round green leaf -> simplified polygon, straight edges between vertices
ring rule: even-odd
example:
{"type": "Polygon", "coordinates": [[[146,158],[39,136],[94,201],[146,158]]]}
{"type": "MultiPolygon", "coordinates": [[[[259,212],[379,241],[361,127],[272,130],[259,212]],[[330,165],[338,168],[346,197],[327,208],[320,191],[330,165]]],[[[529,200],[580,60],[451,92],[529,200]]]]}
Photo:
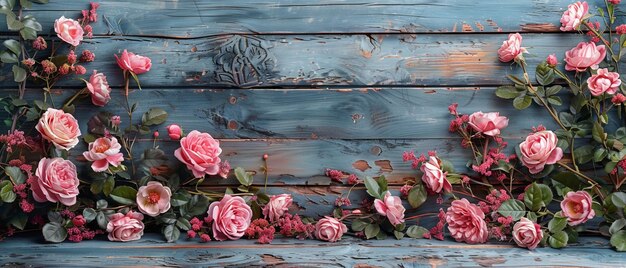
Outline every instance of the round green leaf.
{"type": "Polygon", "coordinates": [[[562,248],[566,246],[567,246],[568,240],[569,238],[566,232],[562,231],[560,231],[551,235],[548,239],[548,244],[553,248],[562,248]]]}
{"type": "Polygon", "coordinates": [[[359,232],[364,230],[368,224],[369,223],[357,219],[352,222],[351,229],[356,232],[359,232]]]}
{"type": "Polygon", "coordinates": [[[64,241],[66,239],[67,235],[67,231],[64,226],[56,222],[53,222],[45,224],[42,230],[43,235],[46,241],[55,243],[59,243],[64,241]]]}
{"type": "Polygon", "coordinates": [[[367,239],[370,239],[377,236],[379,234],[380,230],[380,226],[377,224],[369,224],[365,227],[364,231],[367,239]]]}
{"type": "Polygon", "coordinates": [[[419,184],[414,185],[409,192],[409,193],[407,198],[412,208],[416,208],[420,206],[426,201],[427,197],[427,192],[423,184],[421,183],[417,183],[419,184]]]}
{"type": "Polygon", "coordinates": [[[626,230],[622,230],[612,235],[610,241],[611,245],[615,247],[617,251],[626,251],[626,230]]]}

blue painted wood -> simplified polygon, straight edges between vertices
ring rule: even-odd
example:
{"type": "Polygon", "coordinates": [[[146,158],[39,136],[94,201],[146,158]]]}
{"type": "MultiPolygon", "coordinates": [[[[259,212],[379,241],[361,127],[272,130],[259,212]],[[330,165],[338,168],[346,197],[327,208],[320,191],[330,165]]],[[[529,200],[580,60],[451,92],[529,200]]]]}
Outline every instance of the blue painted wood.
{"type": "MultiPolygon", "coordinates": [[[[448,0],[444,2],[435,2],[428,0],[402,0],[373,2],[350,0],[332,0],[316,1],[284,0],[278,1],[210,0],[176,1],[159,0],[153,1],[109,0],[102,3],[99,11],[104,17],[95,24],[94,31],[98,34],[166,36],[183,38],[203,36],[225,33],[310,33],[435,32],[502,32],[521,31],[554,32],[558,31],[560,15],[572,0],[532,1],[464,0],[448,0]]],[[[28,14],[33,14],[48,28],[54,20],[62,15],[69,17],[79,17],[81,9],[89,8],[87,0],[56,1],[52,0],[50,4],[41,6],[35,5],[28,14]]],[[[590,0],[590,10],[595,11],[597,6],[604,6],[604,0],[590,0]]],[[[0,21],[0,31],[6,30],[6,24],[0,21]]]]}
{"type": "MultiPolygon", "coordinates": [[[[96,54],[96,62],[85,65],[90,73],[93,69],[106,73],[112,86],[121,86],[123,77],[113,55],[126,49],[152,58],[153,66],[151,71],[140,76],[143,88],[186,87],[204,88],[209,87],[231,87],[240,88],[263,87],[308,88],[380,86],[497,86],[511,83],[505,76],[510,73],[520,75],[521,71],[510,64],[500,63],[497,58],[497,49],[506,38],[506,34],[466,34],[382,35],[290,35],[220,36],[186,40],[142,37],[98,37],[81,45],[79,50],[90,49],[96,54]]],[[[529,66],[534,66],[545,59],[547,55],[554,53],[562,60],[564,53],[586,37],[570,34],[525,34],[523,44],[532,53],[526,56],[529,66]]],[[[0,74],[0,88],[14,87],[12,73],[5,67],[0,74]]],[[[81,80],[65,79],[58,85],[69,86],[81,86],[81,80]]],[[[534,78],[534,68],[530,68],[530,75],[534,78]]]]}
{"type": "Polygon", "coordinates": [[[174,266],[178,267],[237,266],[247,267],[272,265],[294,267],[454,267],[527,267],[532,266],[553,267],[622,267],[626,261],[626,254],[617,253],[610,249],[607,240],[599,238],[581,237],[581,242],[563,250],[540,248],[533,251],[513,247],[509,244],[468,245],[446,240],[442,241],[415,239],[368,241],[346,237],[335,244],[309,240],[301,241],[290,239],[275,239],[272,245],[260,245],[247,240],[201,243],[181,239],[175,244],[162,244],[162,238],[156,235],[146,235],[143,240],[126,243],[108,243],[101,240],[83,242],[76,244],[68,242],[61,244],[42,244],[40,236],[23,236],[5,241],[0,252],[0,265],[10,266],[81,267],[125,266],[174,266]]]}

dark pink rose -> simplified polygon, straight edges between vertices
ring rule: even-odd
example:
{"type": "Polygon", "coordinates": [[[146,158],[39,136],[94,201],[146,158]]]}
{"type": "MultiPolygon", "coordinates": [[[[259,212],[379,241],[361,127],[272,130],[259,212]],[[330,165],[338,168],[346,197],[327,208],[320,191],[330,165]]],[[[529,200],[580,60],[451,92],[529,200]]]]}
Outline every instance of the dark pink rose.
{"type": "Polygon", "coordinates": [[[564,156],[561,148],[557,147],[558,140],[555,134],[551,131],[544,130],[534,133],[528,136],[525,141],[519,145],[521,156],[522,156],[520,160],[524,166],[528,168],[530,173],[536,174],[542,171],[547,164],[549,165],[554,164],[564,156]]]}
{"type": "Polygon", "coordinates": [[[588,6],[587,2],[581,2],[579,1],[569,5],[567,9],[563,14],[560,20],[562,25],[560,28],[561,31],[569,31],[578,30],[582,22],[588,14],[588,6]]]}
{"type": "Polygon", "coordinates": [[[315,228],[315,235],[319,240],[331,242],[335,242],[341,239],[343,234],[347,232],[347,226],[340,221],[332,217],[326,216],[321,219],[316,223],[315,228]]]}
{"type": "Polygon", "coordinates": [[[151,59],[147,57],[143,56],[137,55],[126,50],[125,49],[120,57],[115,55],[118,65],[122,70],[129,71],[135,74],[141,74],[149,71],[151,67],[151,59]]]}
{"type": "Polygon", "coordinates": [[[263,209],[263,214],[271,223],[276,221],[287,212],[293,201],[291,194],[281,194],[277,195],[270,196],[269,202],[265,206],[263,209]]]}
{"type": "Polygon", "coordinates": [[[34,199],[38,202],[59,202],[67,206],[73,206],[76,202],[76,197],[79,193],[78,187],[79,183],[76,167],[71,161],[60,158],[42,158],[39,163],[35,173],[36,178],[32,180],[31,187],[34,199]]]}
{"type": "Polygon", "coordinates": [[[606,49],[604,45],[595,46],[597,45],[592,42],[580,42],[578,45],[565,53],[565,63],[566,61],[565,70],[571,71],[584,72],[588,68],[597,69],[599,63],[603,61],[606,55],[606,49]]]}
{"type": "Polygon", "coordinates": [[[129,241],[138,240],[143,236],[144,225],[142,221],[144,217],[143,214],[137,212],[129,211],[126,215],[119,213],[114,214],[109,217],[109,221],[107,225],[108,239],[111,241],[116,241],[125,242],[129,241]]]}
{"type": "Polygon", "coordinates": [[[593,75],[587,79],[587,83],[591,93],[594,96],[599,96],[605,93],[610,94],[615,94],[621,85],[621,81],[619,77],[619,73],[615,72],[610,72],[605,68],[601,68],[603,69],[598,69],[597,74],[593,75]]]}
{"type": "Polygon", "coordinates": [[[494,136],[499,135],[501,130],[508,126],[508,118],[504,116],[499,116],[499,112],[484,113],[480,111],[474,113],[469,116],[468,124],[476,131],[488,136],[494,136]]]}
{"type": "Polygon", "coordinates": [[[560,204],[562,211],[563,216],[566,217],[569,225],[573,226],[584,223],[588,220],[592,219],[595,215],[595,212],[592,207],[592,199],[588,192],[584,191],[578,191],[576,192],[568,192],[560,204]]]}
{"type": "Polygon", "coordinates": [[[448,228],[452,236],[456,241],[470,243],[468,244],[485,243],[488,239],[488,230],[486,222],[484,220],[485,215],[479,207],[470,203],[467,199],[463,198],[464,199],[452,201],[451,206],[447,209],[446,216],[446,221],[448,225],[448,228]]]}
{"type": "Polygon", "coordinates": [[[400,224],[404,222],[404,217],[405,209],[400,198],[396,196],[392,196],[388,190],[384,195],[383,200],[377,199],[373,202],[376,210],[379,214],[387,217],[392,225],[400,224]]]}
{"type": "Polygon", "coordinates": [[[188,169],[192,171],[193,175],[198,178],[202,177],[206,174],[211,175],[215,175],[219,173],[221,160],[219,157],[222,151],[218,140],[213,139],[209,133],[203,133],[193,130],[185,137],[180,140],[181,147],[174,152],[176,158],[186,165],[188,169]]]}
{"type": "Polygon", "coordinates": [[[246,203],[243,198],[226,194],[221,201],[211,203],[208,212],[208,220],[213,222],[212,227],[214,239],[222,241],[227,240],[236,240],[243,236],[250,225],[252,216],[252,210],[246,203]]]}
{"type": "Polygon", "coordinates": [[[522,37],[519,33],[509,34],[508,39],[504,41],[498,51],[499,60],[503,62],[509,62],[517,59],[522,57],[522,53],[527,52],[525,48],[521,47],[522,37]]]}
{"type": "Polygon", "coordinates": [[[540,226],[532,221],[524,217],[522,217],[513,227],[512,235],[514,240],[518,246],[532,250],[536,248],[541,241],[543,237],[543,233],[540,226]]]}
{"type": "Polygon", "coordinates": [[[83,39],[84,32],[79,22],[72,19],[68,19],[63,16],[56,20],[55,19],[54,28],[57,35],[60,39],[73,46],[78,46],[83,39]]]}
{"type": "Polygon", "coordinates": [[[447,179],[447,173],[441,169],[440,160],[434,156],[430,156],[428,161],[423,163],[420,168],[423,173],[421,178],[422,180],[430,190],[436,193],[440,193],[444,191],[448,192],[451,191],[452,187],[450,183],[447,179]]]}
{"type": "Polygon", "coordinates": [[[102,137],[97,139],[93,142],[89,143],[88,151],[83,152],[83,156],[89,161],[93,162],[91,166],[94,171],[98,172],[102,172],[107,170],[110,165],[117,167],[124,161],[123,155],[124,154],[120,153],[121,146],[115,137],[108,138],[106,137],[102,137]]]}

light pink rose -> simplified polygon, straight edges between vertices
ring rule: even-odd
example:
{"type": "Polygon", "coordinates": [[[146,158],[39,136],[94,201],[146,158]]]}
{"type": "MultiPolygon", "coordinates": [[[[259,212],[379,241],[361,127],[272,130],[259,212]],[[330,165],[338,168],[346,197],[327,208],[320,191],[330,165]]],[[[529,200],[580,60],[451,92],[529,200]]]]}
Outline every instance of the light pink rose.
{"type": "Polygon", "coordinates": [[[558,60],[555,54],[551,54],[546,58],[546,62],[549,66],[554,67],[558,64],[558,60]]]}
{"type": "Polygon", "coordinates": [[[149,181],[146,186],[141,186],[137,192],[136,201],[137,202],[139,211],[147,215],[154,217],[158,216],[160,214],[167,212],[171,206],[170,202],[172,194],[170,188],[166,186],[164,186],[159,182],[153,181],[149,181]]]}
{"type": "Polygon", "coordinates": [[[137,55],[126,50],[125,49],[120,57],[115,55],[118,65],[122,70],[129,71],[135,74],[141,74],[149,71],[151,67],[151,59],[147,57],[143,56],[137,55]]]}
{"type": "Polygon", "coordinates": [[[587,2],[582,2],[578,1],[578,2],[568,5],[567,10],[563,14],[560,20],[562,25],[560,28],[561,31],[569,31],[578,30],[579,27],[586,15],[588,15],[588,6],[587,2]]]}
{"type": "Polygon", "coordinates": [[[78,138],[81,134],[77,120],[70,114],[63,111],[52,108],[48,108],[46,112],[42,116],[36,126],[37,131],[41,134],[43,138],[54,144],[57,149],[62,150],[69,150],[78,144],[79,140],[78,138]]]}
{"type": "Polygon", "coordinates": [[[373,202],[376,210],[379,214],[387,217],[392,225],[400,224],[404,222],[404,217],[405,209],[400,198],[396,196],[392,196],[388,190],[384,195],[383,200],[377,199],[373,202]]]}
{"type": "Polygon", "coordinates": [[[182,129],[179,125],[173,124],[166,127],[168,134],[171,140],[179,140],[182,136],[183,134],[182,129]]]}
{"type": "Polygon", "coordinates": [[[68,19],[63,16],[56,20],[55,19],[54,29],[58,37],[65,42],[74,46],[78,46],[83,39],[84,31],[79,22],[72,19],[68,19]]]}
{"type": "Polygon", "coordinates": [[[532,221],[524,217],[522,217],[513,227],[512,235],[514,240],[518,246],[531,250],[536,248],[541,241],[543,237],[543,233],[540,226],[532,221]]]}
{"type": "Polygon", "coordinates": [[[522,37],[518,32],[513,34],[509,34],[508,39],[504,41],[498,51],[499,60],[503,62],[509,62],[523,56],[521,54],[527,52],[526,48],[521,47],[522,37]]]}
{"type": "Polygon", "coordinates": [[[67,206],[73,206],[76,202],[76,197],[79,193],[78,187],[79,183],[76,167],[71,161],[60,158],[42,158],[39,163],[35,173],[36,178],[32,180],[31,187],[34,199],[38,202],[59,202],[67,206]]]}
{"type": "Polygon", "coordinates": [[[597,74],[593,75],[587,79],[587,83],[591,93],[594,96],[599,96],[604,93],[611,94],[615,94],[621,84],[621,80],[619,78],[619,73],[615,72],[610,72],[605,68],[601,68],[603,69],[598,69],[597,74]]]}
{"type": "Polygon", "coordinates": [[[265,206],[263,209],[263,215],[268,218],[270,222],[274,222],[278,220],[286,212],[287,212],[293,201],[291,194],[282,194],[270,196],[269,202],[265,206]]]}
{"type": "Polygon", "coordinates": [[[501,130],[508,126],[508,118],[504,116],[499,116],[499,112],[484,113],[480,111],[474,113],[469,116],[469,120],[468,124],[476,131],[488,136],[494,136],[499,135],[501,130]]]}
{"type": "Polygon", "coordinates": [[[143,214],[137,212],[129,211],[126,215],[119,213],[114,214],[109,217],[109,221],[107,225],[108,239],[111,241],[116,241],[125,242],[129,241],[138,240],[143,236],[144,225],[142,221],[144,218],[143,214]]]}
{"type": "Polygon", "coordinates": [[[220,147],[219,141],[214,139],[209,133],[203,133],[193,130],[185,137],[180,140],[181,147],[174,152],[176,158],[185,164],[192,172],[195,177],[202,177],[206,174],[211,175],[215,175],[219,173],[221,160],[219,156],[223,150],[220,147]]]}
{"type": "Polygon", "coordinates": [[[340,221],[332,217],[326,216],[321,219],[316,223],[315,228],[315,235],[319,240],[331,242],[335,242],[342,239],[343,234],[347,232],[347,226],[340,221]]]}
{"type": "Polygon", "coordinates": [[[436,156],[430,156],[428,161],[423,163],[419,169],[423,172],[422,180],[430,190],[436,193],[440,193],[443,191],[450,192],[452,187],[450,183],[447,179],[447,172],[443,172],[441,168],[440,161],[436,156]]]}
{"type": "Polygon", "coordinates": [[[111,98],[110,94],[111,90],[109,85],[106,79],[106,76],[102,73],[98,73],[94,70],[88,82],[86,82],[86,86],[91,94],[91,99],[93,104],[100,107],[104,106],[109,102],[111,98]]]}
{"type": "Polygon", "coordinates": [[[566,61],[565,69],[569,71],[584,72],[587,68],[598,69],[598,64],[603,61],[606,55],[606,49],[604,45],[595,46],[597,45],[592,42],[580,42],[578,45],[565,53],[565,63],[566,61]]]}
{"type": "Polygon", "coordinates": [[[560,204],[562,211],[563,216],[566,217],[569,225],[573,226],[584,223],[595,216],[595,212],[592,207],[592,199],[590,195],[585,191],[578,191],[576,192],[568,192],[560,204]]]}
{"type": "Polygon", "coordinates": [[[95,172],[102,172],[107,170],[110,165],[117,167],[124,161],[123,155],[124,154],[120,153],[121,146],[115,137],[108,138],[106,137],[102,137],[97,139],[93,142],[89,143],[88,151],[83,152],[83,156],[89,161],[93,162],[91,166],[95,172]]]}
{"type": "Polygon", "coordinates": [[[555,134],[551,131],[538,131],[530,135],[519,145],[520,151],[522,156],[520,160],[524,166],[526,166],[532,174],[536,174],[542,171],[547,163],[549,165],[557,163],[563,156],[562,148],[557,147],[558,140],[555,134]]]}
{"type": "Polygon", "coordinates": [[[485,243],[488,239],[488,230],[486,222],[484,220],[484,212],[477,206],[470,203],[467,199],[463,198],[464,199],[452,201],[451,206],[447,209],[446,216],[446,221],[448,225],[448,228],[452,236],[456,241],[470,243],[468,244],[485,243]]]}
{"type": "Polygon", "coordinates": [[[211,203],[208,212],[208,220],[213,222],[212,227],[214,239],[222,241],[227,240],[234,240],[238,239],[244,235],[251,222],[252,214],[252,210],[246,203],[243,198],[226,194],[221,201],[211,203]]]}

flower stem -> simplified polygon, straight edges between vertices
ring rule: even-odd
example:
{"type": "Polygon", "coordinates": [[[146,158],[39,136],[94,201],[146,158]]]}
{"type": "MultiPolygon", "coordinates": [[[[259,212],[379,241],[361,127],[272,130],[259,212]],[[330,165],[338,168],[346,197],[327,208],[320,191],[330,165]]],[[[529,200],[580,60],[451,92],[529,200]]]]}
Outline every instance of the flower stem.
{"type": "Polygon", "coordinates": [[[518,64],[522,67],[524,73],[524,77],[529,87],[530,92],[534,94],[541,103],[546,109],[555,121],[563,130],[567,131],[566,127],[563,125],[554,111],[548,105],[543,99],[542,97],[538,95],[536,90],[532,84],[529,77],[528,73],[526,69],[525,63],[526,62],[522,61],[518,64]]]}
{"type": "Polygon", "coordinates": [[[592,187],[597,194],[598,194],[603,201],[605,197],[603,194],[600,190],[602,188],[599,184],[589,177],[576,170],[572,168],[566,164],[559,161],[557,164],[562,167],[575,174],[582,178],[592,185],[592,187]]]}

